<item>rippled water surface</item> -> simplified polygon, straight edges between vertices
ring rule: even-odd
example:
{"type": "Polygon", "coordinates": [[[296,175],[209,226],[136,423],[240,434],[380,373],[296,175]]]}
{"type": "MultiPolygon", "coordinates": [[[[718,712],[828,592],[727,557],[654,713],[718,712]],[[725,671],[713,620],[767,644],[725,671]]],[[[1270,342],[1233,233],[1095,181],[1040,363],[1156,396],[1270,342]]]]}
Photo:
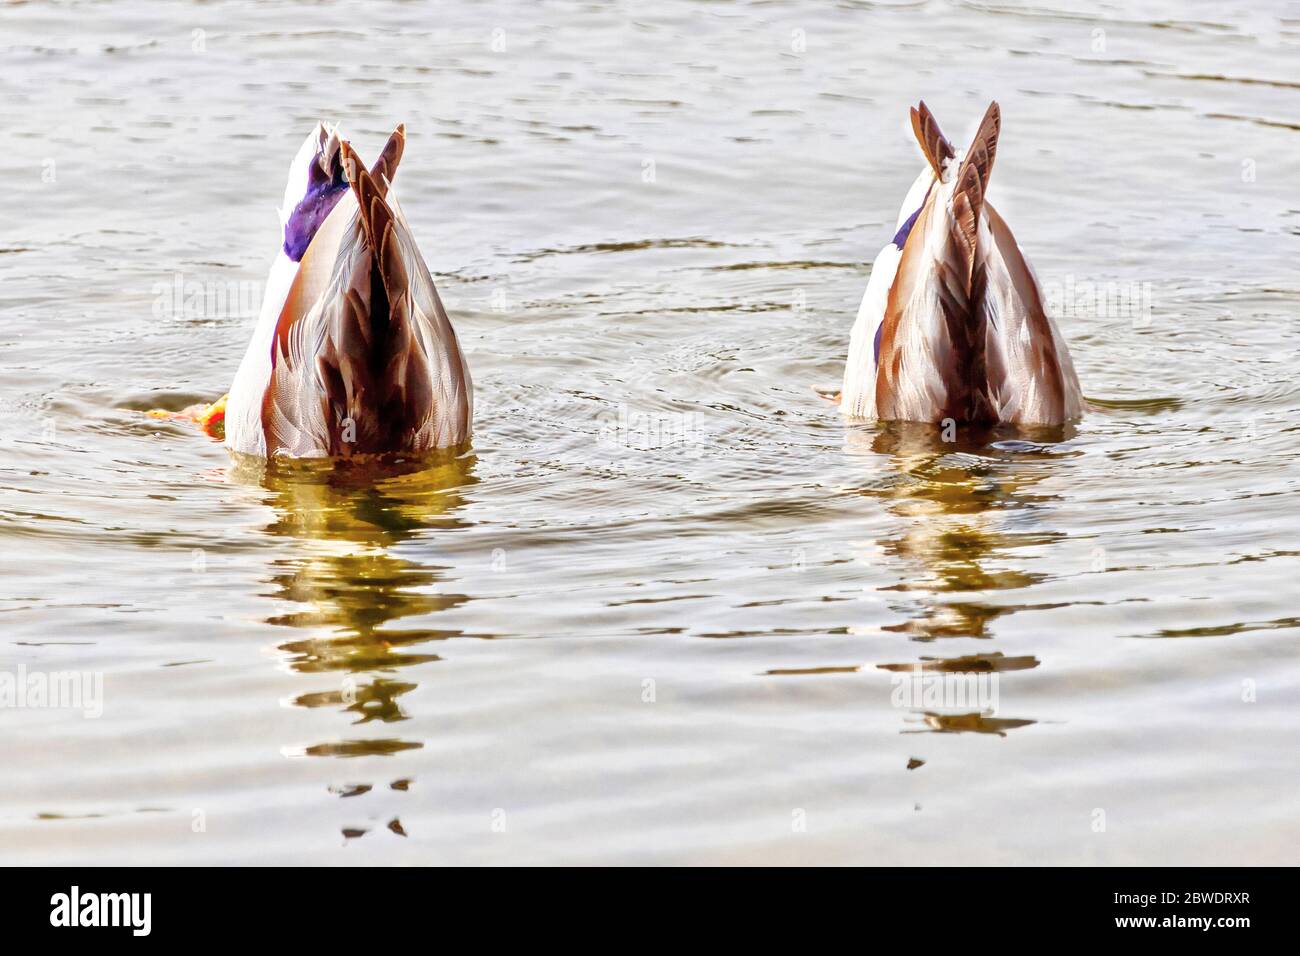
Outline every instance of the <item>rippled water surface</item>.
{"type": "Polygon", "coordinates": [[[1300,541],[1296,360],[1300,303],[1300,7],[1283,4],[930,3],[335,4],[17,3],[0,10],[0,165],[8,192],[0,249],[0,671],[103,675],[103,716],[32,706],[0,709],[0,858],[5,862],[506,862],[1235,863],[1295,862],[1300,541]],[[286,164],[318,116],[338,120],[366,155],[402,120],[410,136],[397,187],[473,367],[478,400],[472,452],[452,461],[371,469],[234,467],[221,444],[141,412],[220,396],[242,356],[272,254],[286,164]],[[1005,116],[992,194],[1063,311],[1060,320],[1093,411],[1067,433],[939,436],[923,427],[847,425],[812,389],[837,386],[857,301],[920,162],[905,112],[920,97],[962,142],[993,97],[1005,116]],[[931,687],[954,675],[997,675],[995,709],[899,700],[901,672],[922,661],[931,687]]]}

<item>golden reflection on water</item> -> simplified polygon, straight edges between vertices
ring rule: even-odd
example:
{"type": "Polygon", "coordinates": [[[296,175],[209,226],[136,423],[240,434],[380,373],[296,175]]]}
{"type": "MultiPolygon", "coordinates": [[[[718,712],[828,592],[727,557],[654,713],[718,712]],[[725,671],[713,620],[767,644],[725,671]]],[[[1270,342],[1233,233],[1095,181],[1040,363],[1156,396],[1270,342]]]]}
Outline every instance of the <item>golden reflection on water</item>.
{"type": "Polygon", "coordinates": [[[1008,731],[1035,724],[1037,721],[1030,719],[998,718],[978,713],[968,713],[956,715],[948,715],[926,711],[923,716],[927,731],[918,730],[914,732],[955,733],[979,733],[1005,737],[1008,731]]]}
{"type": "MultiPolygon", "coordinates": [[[[1028,527],[1008,528],[1007,515],[1027,514],[1056,500],[1033,490],[1047,470],[1025,466],[1023,458],[1065,457],[1058,445],[1073,434],[1069,428],[1033,429],[963,428],[948,436],[939,427],[909,423],[885,423],[870,430],[850,429],[848,448],[887,456],[889,475],[853,490],[882,502],[903,530],[877,543],[885,554],[907,568],[898,583],[886,589],[916,600],[908,620],[881,628],[925,643],[948,638],[994,639],[993,622],[1024,607],[979,599],[988,592],[1010,592],[1045,580],[1046,574],[1005,567],[1017,549],[1058,544],[1065,536],[1028,527]]],[[[922,657],[920,661],[878,663],[877,668],[894,672],[971,674],[1035,669],[1040,663],[1034,656],[1007,657],[995,651],[951,657],[922,657]]],[[[1033,720],[996,718],[984,713],[943,714],[927,711],[920,715],[926,729],[942,733],[968,732],[1004,735],[1009,730],[1033,724],[1033,720]]]]}
{"type": "MultiPolygon", "coordinates": [[[[270,463],[241,461],[232,474],[239,480],[252,481],[271,493],[268,502],[277,513],[264,532],[275,537],[293,539],[299,553],[273,562],[272,595],[299,609],[267,618],[268,623],[307,632],[278,646],[292,670],[303,673],[341,672],[340,688],[301,694],[291,702],[305,708],[333,708],[354,716],[353,724],[396,723],[407,719],[399,700],[418,685],[381,674],[441,659],[422,645],[456,635],[459,631],[425,627],[394,627],[394,622],[457,607],[470,599],[466,594],[439,590],[446,570],[435,563],[403,557],[398,546],[432,531],[451,531],[465,526],[457,516],[464,504],[463,490],[475,482],[473,454],[445,454],[425,460],[270,463]]],[[[353,756],[391,753],[423,746],[420,742],[388,738],[330,741],[301,749],[311,756],[353,756]]]]}

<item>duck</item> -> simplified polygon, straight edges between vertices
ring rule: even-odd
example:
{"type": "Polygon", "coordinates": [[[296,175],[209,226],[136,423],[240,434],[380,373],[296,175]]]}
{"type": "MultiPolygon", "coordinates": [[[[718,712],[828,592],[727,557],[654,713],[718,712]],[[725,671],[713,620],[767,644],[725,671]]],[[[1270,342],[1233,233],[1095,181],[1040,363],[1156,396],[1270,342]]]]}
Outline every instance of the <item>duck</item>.
{"type": "Polygon", "coordinates": [[[405,126],[397,125],[373,165],[367,168],[336,125],[318,122],[292,160],[280,211],[280,247],[271,268],[256,326],[227,396],[202,412],[212,419],[219,405],[226,447],[239,454],[264,458],[326,458],[423,453],[466,445],[472,432],[473,390],[468,364],[426,264],[397,201],[393,179],[405,149],[405,126]]]}
{"type": "Polygon", "coordinates": [[[877,256],[852,329],[841,391],[831,398],[849,419],[1017,426],[1062,425],[1078,420],[1086,408],[1067,343],[1047,310],[1039,283],[1010,229],[986,196],[1002,127],[999,103],[991,102],[968,149],[956,151],[923,100],[910,110],[912,130],[927,163],[908,191],[899,212],[893,238],[877,256]]]}

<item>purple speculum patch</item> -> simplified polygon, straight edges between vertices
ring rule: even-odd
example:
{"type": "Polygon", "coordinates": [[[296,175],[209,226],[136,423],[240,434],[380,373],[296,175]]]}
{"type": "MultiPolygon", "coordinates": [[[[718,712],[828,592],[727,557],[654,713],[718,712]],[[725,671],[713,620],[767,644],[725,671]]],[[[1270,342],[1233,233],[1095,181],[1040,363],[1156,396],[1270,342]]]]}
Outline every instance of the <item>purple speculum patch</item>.
{"type": "Polygon", "coordinates": [[[338,202],[349,188],[341,166],[336,166],[332,175],[328,175],[320,168],[319,155],[310,165],[307,191],[303,199],[297,204],[284,225],[284,253],[291,260],[299,263],[318,230],[338,202]]]}
{"type": "Polygon", "coordinates": [[[893,238],[892,242],[898,249],[902,250],[919,215],[923,206],[917,209],[903,224],[893,238]]]}
{"type": "Polygon", "coordinates": [[[933,182],[928,189],[924,198],[921,204],[916,210],[902,225],[898,230],[895,235],[892,242],[901,252],[919,215],[923,209],[933,187],[933,182]]]}

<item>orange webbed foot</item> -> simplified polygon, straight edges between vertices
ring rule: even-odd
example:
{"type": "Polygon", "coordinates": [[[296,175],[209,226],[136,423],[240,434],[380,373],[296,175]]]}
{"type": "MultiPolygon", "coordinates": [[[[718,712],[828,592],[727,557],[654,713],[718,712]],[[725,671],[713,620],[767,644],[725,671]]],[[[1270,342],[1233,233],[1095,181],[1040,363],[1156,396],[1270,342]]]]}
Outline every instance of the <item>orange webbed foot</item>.
{"type": "Polygon", "coordinates": [[[148,417],[159,419],[196,423],[204,433],[215,439],[224,439],[224,424],[225,412],[228,395],[224,395],[213,403],[207,404],[202,403],[189,406],[179,411],[172,411],[164,409],[155,409],[144,412],[148,417]]]}

